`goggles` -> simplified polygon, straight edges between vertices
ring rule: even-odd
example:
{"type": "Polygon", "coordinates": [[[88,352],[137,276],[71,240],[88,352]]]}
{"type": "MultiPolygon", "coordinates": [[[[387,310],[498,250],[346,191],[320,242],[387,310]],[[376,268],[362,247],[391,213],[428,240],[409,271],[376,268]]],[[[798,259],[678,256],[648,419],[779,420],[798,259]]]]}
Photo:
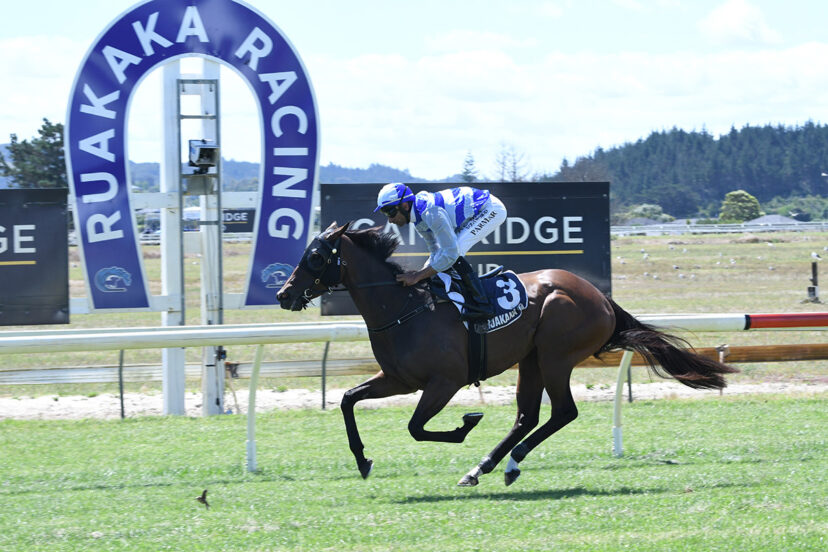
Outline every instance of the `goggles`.
{"type": "Polygon", "coordinates": [[[387,218],[392,218],[398,213],[400,209],[399,205],[393,205],[391,206],[386,206],[379,209],[387,218]]]}

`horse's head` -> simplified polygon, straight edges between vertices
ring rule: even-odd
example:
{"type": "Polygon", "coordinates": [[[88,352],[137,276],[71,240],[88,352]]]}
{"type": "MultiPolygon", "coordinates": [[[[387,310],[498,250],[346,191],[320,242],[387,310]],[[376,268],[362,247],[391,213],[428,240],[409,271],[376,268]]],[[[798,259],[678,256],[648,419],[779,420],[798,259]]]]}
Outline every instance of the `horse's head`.
{"type": "Polygon", "coordinates": [[[340,260],[341,253],[340,249],[341,237],[348,228],[350,222],[338,228],[335,221],[323,232],[313,239],[305,251],[302,258],[286,282],[278,292],[276,297],[283,309],[297,311],[307,307],[309,302],[330,289],[341,281],[340,260]]]}

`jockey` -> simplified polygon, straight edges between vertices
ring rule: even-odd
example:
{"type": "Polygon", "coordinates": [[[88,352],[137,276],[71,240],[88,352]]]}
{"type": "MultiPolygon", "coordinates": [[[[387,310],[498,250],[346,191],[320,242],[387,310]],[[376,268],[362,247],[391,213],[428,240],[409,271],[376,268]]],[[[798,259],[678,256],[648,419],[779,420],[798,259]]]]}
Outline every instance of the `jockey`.
{"type": "Polygon", "coordinates": [[[397,280],[407,287],[453,267],[461,277],[472,303],[467,311],[474,318],[485,318],[494,314],[494,310],[477,275],[464,257],[470,249],[506,220],[506,209],[502,202],[488,191],[465,186],[443,190],[432,194],[424,191],[414,194],[409,187],[401,183],[392,183],[384,186],[379,192],[375,211],[380,210],[393,223],[400,227],[413,222],[417,231],[427,244],[430,254],[422,269],[397,275],[397,280]]]}

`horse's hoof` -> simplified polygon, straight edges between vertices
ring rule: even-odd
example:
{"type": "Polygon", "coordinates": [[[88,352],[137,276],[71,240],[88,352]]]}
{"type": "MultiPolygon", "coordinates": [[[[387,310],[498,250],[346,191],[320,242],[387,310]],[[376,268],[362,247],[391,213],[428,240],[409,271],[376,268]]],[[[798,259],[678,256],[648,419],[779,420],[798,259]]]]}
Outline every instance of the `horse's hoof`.
{"type": "Polygon", "coordinates": [[[367,460],[359,465],[359,470],[363,479],[367,479],[370,474],[372,470],[373,465],[373,461],[371,459],[367,459],[367,460]]]}
{"type": "Polygon", "coordinates": [[[467,413],[463,415],[463,419],[464,425],[471,426],[471,428],[475,427],[481,420],[485,413],[479,412],[474,412],[472,413],[467,413]]]}
{"type": "Polygon", "coordinates": [[[520,475],[521,471],[518,469],[513,469],[513,470],[505,472],[504,476],[505,480],[505,485],[508,486],[515,482],[520,475]]]}
{"type": "Polygon", "coordinates": [[[466,487],[470,487],[478,485],[478,478],[467,473],[457,484],[457,486],[466,487]]]}

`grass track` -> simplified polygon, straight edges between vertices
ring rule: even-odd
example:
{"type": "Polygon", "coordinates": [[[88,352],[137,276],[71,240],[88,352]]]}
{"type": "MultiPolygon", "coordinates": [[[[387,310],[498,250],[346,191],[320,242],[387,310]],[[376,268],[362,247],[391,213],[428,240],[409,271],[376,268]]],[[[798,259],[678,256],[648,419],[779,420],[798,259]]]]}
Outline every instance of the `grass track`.
{"type": "MultiPolygon", "coordinates": [[[[258,427],[260,473],[248,474],[243,467],[245,419],[241,417],[128,419],[124,421],[0,421],[0,550],[335,550],[339,551],[556,550],[825,550],[828,527],[828,455],[826,451],[828,412],[825,395],[807,398],[733,398],[637,402],[625,408],[625,458],[609,456],[611,404],[583,403],[579,418],[532,453],[522,464],[523,475],[514,486],[503,487],[501,466],[473,489],[455,488],[456,481],[499,441],[514,419],[513,407],[484,407],[486,417],[462,445],[415,443],[405,431],[411,408],[362,409],[356,414],[368,455],[376,461],[373,475],[361,481],[348,448],[339,411],[283,411],[260,416],[258,427]],[[210,511],[193,500],[205,488],[209,488],[210,511]]],[[[455,427],[463,410],[450,407],[433,422],[435,429],[455,427]]]]}

